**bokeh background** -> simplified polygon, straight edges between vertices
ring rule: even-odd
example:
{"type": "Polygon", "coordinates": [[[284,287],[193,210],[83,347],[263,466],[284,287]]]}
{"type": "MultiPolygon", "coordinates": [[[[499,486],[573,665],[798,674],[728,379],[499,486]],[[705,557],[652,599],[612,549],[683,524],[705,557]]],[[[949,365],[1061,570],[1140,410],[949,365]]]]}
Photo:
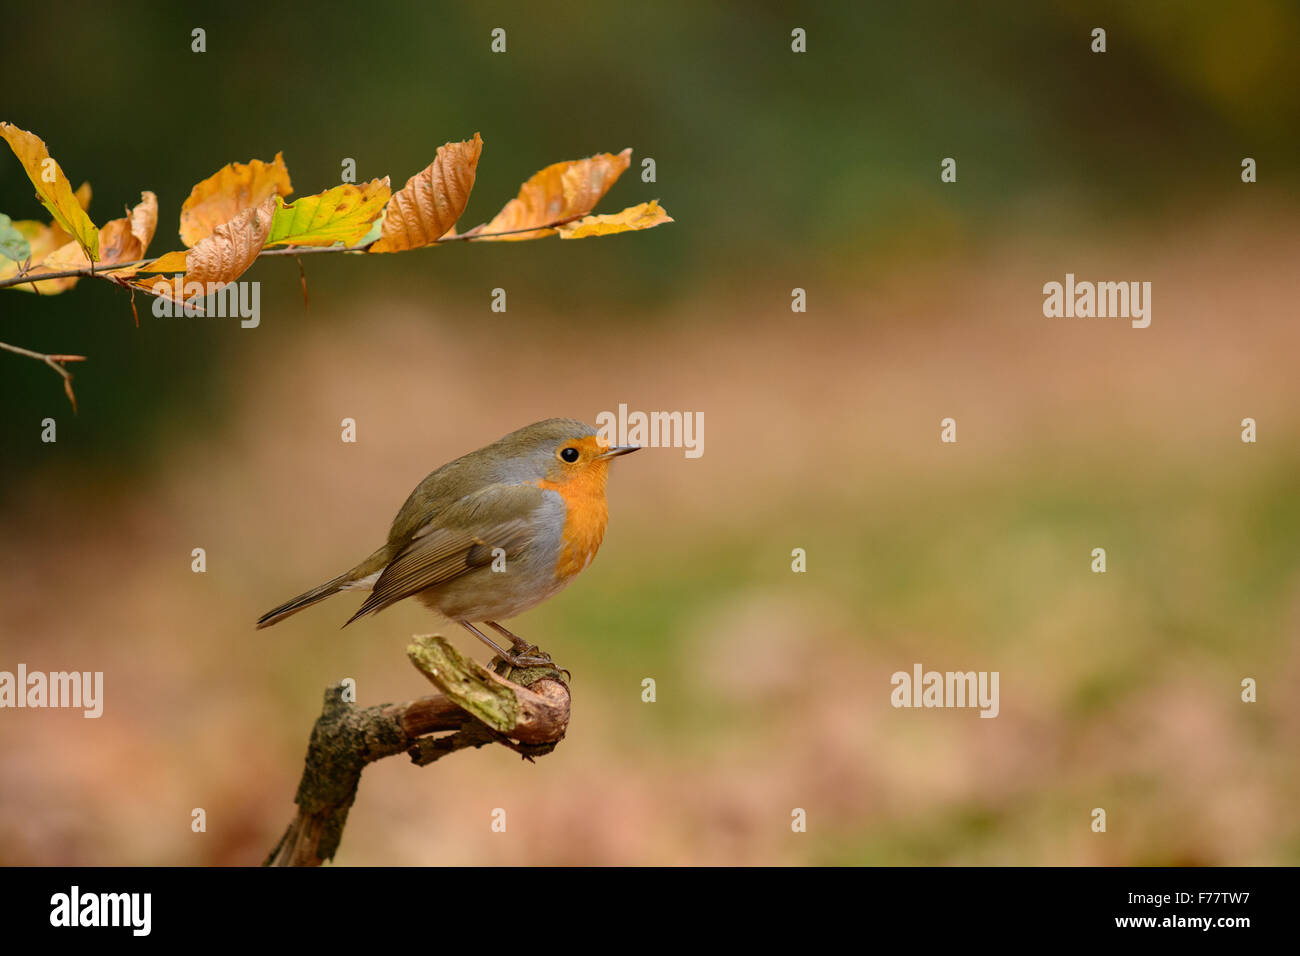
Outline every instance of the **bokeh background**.
{"type": "MultiPolygon", "coordinates": [[[[1207,864],[1300,862],[1300,496],[1300,270],[1300,9],[1286,0],[1242,2],[815,4],[374,3],[338,14],[315,5],[188,11],[127,3],[93,10],[27,6],[0,36],[1,117],[43,136],[73,182],[93,182],[92,217],[102,223],[152,188],[162,209],[153,252],[176,248],[175,221],[191,185],[227,162],[284,154],[299,196],[336,184],[343,157],[399,186],[446,141],[482,132],[485,147],[465,226],[486,220],[543,164],[633,146],[633,165],[599,209],[659,198],[677,222],[646,233],[589,241],[455,245],[395,256],[306,258],[309,311],[292,260],[262,261],[262,324],[132,316],[125,292],[87,280],[57,299],[0,290],[0,340],[46,352],[81,352],[75,416],[49,369],[0,353],[0,669],[104,670],[106,712],[0,711],[0,864],[240,864],[260,862],[288,823],[306,741],[326,684],[352,676],[362,704],[408,699],[427,690],[402,653],[410,636],[437,628],[414,602],[340,630],[359,598],[338,597],[265,632],[251,626],[263,610],[348,566],[376,546],[409,490],[433,467],[535,419],[629,407],[704,412],[704,457],[648,450],[614,467],[609,535],[598,559],[565,593],[514,623],[573,671],[574,715],[567,741],[534,766],[499,748],[456,755],[425,770],[392,758],[366,770],[337,864],[1207,864]],[[891,708],[889,675],[912,666],[1001,672],[1001,716],[891,708]],[[1065,276],[1153,282],[1153,324],[1043,318],[1041,285],[1065,276]],[[939,419],[958,420],[958,444],[939,444],[939,419]],[[808,314],[790,313],[791,288],[808,289],[808,314]],[[1108,29],[1108,53],[1089,52],[1092,27],[1108,29]],[[492,28],[507,29],[508,54],[489,53],[492,28]],[[1089,572],[1092,548],[1108,549],[1108,573],[1089,572]],[[808,30],[808,54],[789,52],[794,26],[808,30]],[[359,443],[340,442],[341,418],[357,419],[359,443]],[[1259,680],[1259,702],[1240,702],[1242,678],[1259,680]],[[958,159],[958,183],[938,181],[945,156],[958,159]],[[1257,445],[1239,441],[1245,416],[1260,423],[1257,445]],[[1090,832],[1091,808],[1108,810],[1108,833],[1090,832]],[[1240,182],[1244,156],[1258,160],[1259,183],[1240,182]],[[496,286],[508,289],[509,312],[488,311],[496,286]],[[791,573],[793,547],[808,549],[808,573],[791,573]],[[58,419],[57,444],[39,441],[44,417],[58,419]],[[792,808],[808,811],[808,833],[791,833],[792,808]],[[193,27],[207,29],[207,53],[189,51],[193,27]],[[489,830],[494,807],[508,810],[507,834],[489,830]],[[192,548],[207,549],[207,573],[190,572],[192,548]],[[643,156],[657,160],[657,183],[638,178],[643,156]],[[207,833],[190,832],[192,808],[207,810],[207,833]],[[642,678],[657,679],[658,702],[641,702],[642,678]]],[[[42,214],[16,160],[0,156],[0,210],[20,219],[42,214]]]]}

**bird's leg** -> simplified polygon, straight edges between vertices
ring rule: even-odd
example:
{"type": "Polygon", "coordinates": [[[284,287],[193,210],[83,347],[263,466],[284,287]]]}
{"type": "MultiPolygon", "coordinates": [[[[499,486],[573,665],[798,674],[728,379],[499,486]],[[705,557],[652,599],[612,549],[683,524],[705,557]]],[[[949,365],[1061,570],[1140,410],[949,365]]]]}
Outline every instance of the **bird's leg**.
{"type": "MultiPolygon", "coordinates": [[[[534,657],[526,653],[514,653],[503,648],[468,621],[462,620],[459,623],[491,648],[503,659],[509,662],[511,666],[521,668],[533,666],[541,666],[551,664],[549,658],[534,657]]],[[[518,643],[518,639],[506,632],[505,632],[514,641],[518,643]]],[[[519,642],[516,646],[516,651],[520,649],[519,642]]],[[[500,630],[499,626],[492,625],[500,630]]],[[[532,650],[536,652],[535,646],[532,650]]]]}
{"type": "Polygon", "coordinates": [[[510,660],[513,655],[507,651],[469,622],[462,619],[459,623],[497,653],[503,659],[510,660]]]}
{"type": "Polygon", "coordinates": [[[552,664],[550,656],[534,645],[517,636],[501,625],[492,621],[485,621],[486,624],[511,641],[513,654],[518,655],[517,659],[512,657],[511,661],[515,666],[543,666],[552,664]],[[516,661],[521,660],[526,662],[522,665],[516,661]]]}

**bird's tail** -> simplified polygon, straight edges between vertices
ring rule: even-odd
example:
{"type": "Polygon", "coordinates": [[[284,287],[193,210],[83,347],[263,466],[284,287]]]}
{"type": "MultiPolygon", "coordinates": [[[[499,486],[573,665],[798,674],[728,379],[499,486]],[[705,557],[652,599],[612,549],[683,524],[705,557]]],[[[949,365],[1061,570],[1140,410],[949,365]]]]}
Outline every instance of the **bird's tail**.
{"type": "Polygon", "coordinates": [[[360,564],[346,572],[328,581],[297,596],[262,615],[257,621],[256,628],[261,629],[272,625],[328,597],[345,590],[368,589],[370,576],[383,567],[384,549],[381,548],[360,564]]]}

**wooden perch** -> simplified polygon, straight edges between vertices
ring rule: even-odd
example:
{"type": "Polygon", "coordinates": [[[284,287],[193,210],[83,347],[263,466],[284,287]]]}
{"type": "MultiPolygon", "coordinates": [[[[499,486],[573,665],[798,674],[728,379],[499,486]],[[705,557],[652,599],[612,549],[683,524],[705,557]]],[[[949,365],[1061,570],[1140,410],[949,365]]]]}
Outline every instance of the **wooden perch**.
{"type": "Polygon", "coordinates": [[[405,751],[421,767],[455,751],[500,742],[529,760],[550,752],[566,734],[570,711],[570,694],[564,674],[551,666],[511,670],[499,657],[492,662],[512,680],[465,657],[439,636],[418,636],[406,651],[412,662],[442,693],[399,704],[387,704],[361,708],[344,699],[344,684],[335,684],[325,692],[322,711],[314,726],[297,795],[298,813],[266,860],[267,866],[316,866],[335,856],[365,765],[405,751]]]}

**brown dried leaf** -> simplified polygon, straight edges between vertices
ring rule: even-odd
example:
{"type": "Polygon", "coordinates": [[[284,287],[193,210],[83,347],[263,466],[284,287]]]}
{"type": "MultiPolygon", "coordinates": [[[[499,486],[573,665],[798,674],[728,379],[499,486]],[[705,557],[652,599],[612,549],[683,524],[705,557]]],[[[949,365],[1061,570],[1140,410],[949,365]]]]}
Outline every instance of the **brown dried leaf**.
{"type": "Polygon", "coordinates": [[[435,160],[421,172],[411,177],[400,191],[393,195],[388,205],[380,237],[367,251],[376,253],[397,252],[430,245],[450,231],[465,210],[476,178],[476,170],[482,148],[482,137],[477,132],[471,141],[448,143],[438,149],[435,160]]]}
{"type": "Polygon", "coordinates": [[[207,292],[214,291],[238,278],[251,266],[264,246],[270,229],[275,204],[273,195],[265,199],[260,205],[247,209],[230,221],[217,226],[212,233],[189,250],[186,259],[185,285],[195,282],[202,284],[207,292]]]}
{"type": "Polygon", "coordinates": [[[255,159],[248,163],[232,163],[195,185],[182,207],[180,222],[180,236],[186,247],[192,247],[213,233],[216,227],[231,220],[248,209],[259,206],[269,197],[275,195],[286,196],[293,192],[290,179],[280,152],[270,164],[255,159]]]}
{"type": "Polygon", "coordinates": [[[627,148],[617,155],[604,153],[580,160],[556,163],[541,170],[523,184],[517,197],[506,204],[498,215],[487,224],[472,231],[473,241],[514,241],[541,238],[556,233],[554,228],[534,228],[584,216],[590,212],[630,163],[631,149],[627,148]],[[491,235],[506,232],[514,233],[509,235],[491,235]]]}

